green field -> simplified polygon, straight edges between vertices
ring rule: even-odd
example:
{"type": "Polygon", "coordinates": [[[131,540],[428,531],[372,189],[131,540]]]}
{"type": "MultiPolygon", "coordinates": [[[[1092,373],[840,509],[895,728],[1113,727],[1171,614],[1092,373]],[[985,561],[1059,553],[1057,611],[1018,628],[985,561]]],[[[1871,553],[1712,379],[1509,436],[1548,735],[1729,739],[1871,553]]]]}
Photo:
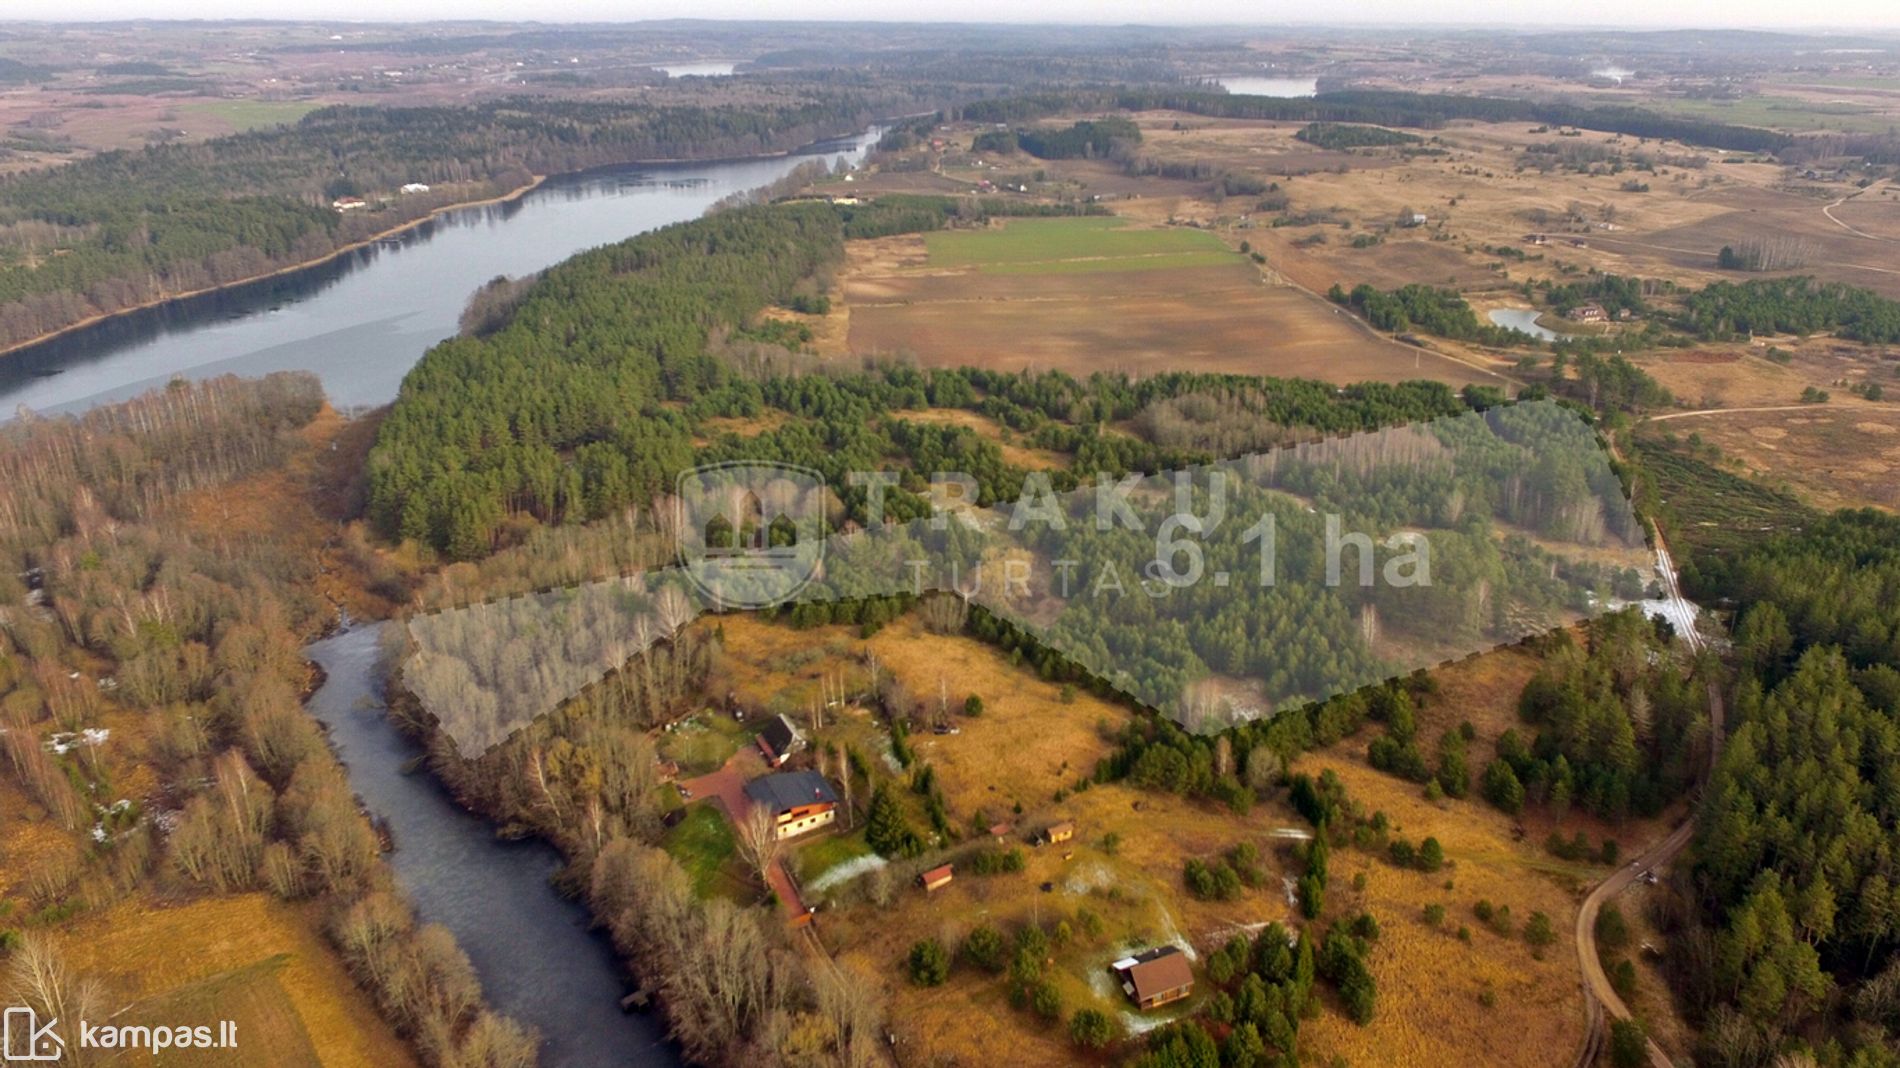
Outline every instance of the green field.
{"type": "Polygon", "coordinates": [[[227,123],[238,132],[269,126],[295,123],[305,115],[322,105],[309,102],[241,100],[219,100],[181,104],[178,109],[182,113],[207,117],[227,123]]]}
{"type": "Polygon", "coordinates": [[[662,840],[662,847],[691,877],[695,892],[701,898],[724,896],[742,900],[749,900],[746,878],[738,859],[736,838],[729,822],[710,801],[691,805],[682,821],[667,831],[662,840]]]}
{"type": "Polygon", "coordinates": [[[112,1020],[115,1024],[159,1026],[207,1026],[217,1036],[219,1021],[232,1020],[237,1026],[238,1051],[210,1049],[167,1050],[156,1056],[147,1049],[123,1050],[94,1063],[113,1066],[156,1065],[186,1067],[242,1064],[266,1064],[288,1068],[320,1068],[321,1062],[297,1012],[275,974],[288,959],[280,956],[237,970],[217,975],[134,1005],[112,1020]]]}
{"type": "Polygon", "coordinates": [[[1010,274],[1083,273],[1225,265],[1241,261],[1213,233],[1190,229],[1129,229],[1125,220],[1103,217],[1016,219],[999,229],[935,232],[924,235],[931,266],[974,267],[985,273],[1010,274]]]}
{"type": "Polygon", "coordinates": [[[1734,101],[1712,100],[1660,99],[1647,101],[1645,106],[1664,113],[1716,122],[1759,127],[1799,133],[1829,130],[1853,133],[1883,133],[1896,125],[1893,119],[1872,109],[1852,104],[1825,104],[1788,97],[1758,96],[1734,101]]]}
{"type": "Polygon", "coordinates": [[[792,859],[794,869],[801,884],[808,884],[833,867],[869,855],[873,852],[864,841],[861,832],[847,835],[833,835],[821,838],[801,847],[792,859]]]}
{"type": "Polygon", "coordinates": [[[710,711],[701,711],[661,737],[659,747],[661,755],[678,763],[684,775],[691,776],[705,774],[718,769],[738,750],[751,742],[754,732],[729,716],[710,711]]]}

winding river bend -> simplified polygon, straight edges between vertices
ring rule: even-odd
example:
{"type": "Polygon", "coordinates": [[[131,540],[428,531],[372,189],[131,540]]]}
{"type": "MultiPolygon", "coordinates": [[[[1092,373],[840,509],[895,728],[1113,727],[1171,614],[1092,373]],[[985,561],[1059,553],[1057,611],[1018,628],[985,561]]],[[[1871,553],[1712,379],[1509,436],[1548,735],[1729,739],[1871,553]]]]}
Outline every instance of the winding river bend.
{"type": "Polygon", "coordinates": [[[812,146],[791,155],[706,163],[625,165],[552,178],[518,199],[449,211],[416,227],[308,269],[132,312],[0,357],[0,419],[11,418],[21,406],[40,412],[73,411],[129,398],[178,377],[201,379],[226,374],[254,376],[285,370],[314,371],[339,409],[379,405],[393,400],[405,373],[430,345],[456,332],[460,314],[473,290],[498,275],[519,276],[543,269],[583,250],[697,216],[723,196],[769,184],[810,158],[861,161],[878,131],[812,146]]]}
{"type": "Polygon", "coordinates": [[[500,842],[486,822],[459,807],[428,773],[403,774],[403,765],[421,752],[384,715],[378,661],[381,626],[367,625],[346,630],[305,650],[328,676],[307,706],[328,728],[355,791],[371,811],[387,819],[397,849],[387,858],[423,920],[448,927],[476,967],[491,1007],[541,1032],[543,1068],[673,1068],[681,1063],[654,1018],[623,1015],[616,1004],[625,984],[614,953],[604,937],[590,930],[587,909],[556,894],[547,881],[560,865],[559,854],[545,842],[500,842]]]}
{"type": "MultiPolygon", "coordinates": [[[[128,398],[177,377],[254,376],[282,370],[312,370],[340,409],[379,405],[394,400],[403,377],[430,345],[452,334],[470,293],[497,275],[521,277],[586,249],[697,216],[722,196],[767,185],[811,158],[860,162],[879,130],[854,137],[815,145],[787,156],[707,163],[620,166],[553,178],[516,200],[456,210],[319,266],[117,317],[0,358],[0,420],[24,407],[41,412],[75,411],[128,398]]],[[[483,820],[459,808],[430,775],[402,773],[418,750],[385,719],[380,700],[377,626],[345,630],[305,651],[328,675],[308,707],[331,731],[355,792],[389,825],[397,848],[389,860],[423,920],[447,926],[476,967],[491,1006],[540,1032],[545,1068],[671,1068],[682,1063],[653,1018],[623,1015],[616,1004],[626,985],[613,952],[580,905],[562,898],[548,884],[561,859],[545,842],[501,842],[483,820]]]]}

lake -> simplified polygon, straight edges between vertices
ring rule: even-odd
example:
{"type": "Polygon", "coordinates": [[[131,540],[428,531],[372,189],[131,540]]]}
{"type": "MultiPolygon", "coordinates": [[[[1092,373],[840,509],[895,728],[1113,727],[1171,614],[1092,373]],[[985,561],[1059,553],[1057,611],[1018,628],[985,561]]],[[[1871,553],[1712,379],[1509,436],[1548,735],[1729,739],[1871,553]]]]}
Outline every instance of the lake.
{"type": "Polygon", "coordinates": [[[736,64],[729,62],[695,62],[689,63],[657,66],[653,68],[673,78],[692,76],[707,77],[722,77],[735,75],[736,64]]]}
{"type": "Polygon", "coordinates": [[[1241,76],[1225,76],[1216,80],[1228,93],[1238,95],[1254,95],[1285,98],[1309,97],[1317,95],[1317,78],[1241,76]]]}
{"type": "Polygon", "coordinates": [[[1552,330],[1536,322],[1542,313],[1534,309],[1510,308],[1499,308],[1489,311],[1487,315],[1491,323],[1498,326],[1517,330],[1544,341],[1554,341],[1563,339],[1566,335],[1552,330]]]}
{"type": "Polygon", "coordinates": [[[553,178],[514,201],[455,210],[316,267],[119,316],[0,358],[0,418],[11,418],[21,405],[40,412],[72,411],[129,398],[180,376],[197,379],[226,374],[256,376],[287,369],[318,373],[331,400],[341,408],[381,405],[394,399],[403,376],[432,344],[455,333],[470,293],[499,274],[515,277],[541,270],[586,249],[701,215],[712,203],[733,192],[767,185],[811,157],[862,161],[877,131],[783,156],[710,163],[620,166],[553,178]]]}

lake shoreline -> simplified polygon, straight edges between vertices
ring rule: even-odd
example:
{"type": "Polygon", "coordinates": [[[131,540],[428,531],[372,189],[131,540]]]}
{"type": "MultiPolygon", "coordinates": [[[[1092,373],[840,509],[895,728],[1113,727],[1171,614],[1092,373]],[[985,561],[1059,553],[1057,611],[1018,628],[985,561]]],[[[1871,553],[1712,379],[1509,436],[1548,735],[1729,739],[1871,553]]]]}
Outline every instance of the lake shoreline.
{"type": "Polygon", "coordinates": [[[270,279],[309,270],[332,262],[346,255],[410,230],[452,212],[515,201],[540,187],[551,175],[535,175],[529,183],[502,194],[443,205],[415,218],[338,247],[323,255],[217,285],[172,293],[110,312],[97,314],[26,340],[0,346],[0,359],[113,319],[183,301],[240,288],[270,279]]]}
{"type": "Polygon", "coordinates": [[[554,179],[583,176],[597,172],[636,166],[666,166],[711,165],[788,158],[807,148],[854,135],[847,132],[782,150],[708,158],[672,157],[629,160],[534,176],[530,182],[500,195],[455,202],[437,207],[420,216],[336,248],[323,255],[217,285],[171,293],[112,311],[93,315],[22,341],[0,345],[1,359],[112,320],[174,303],[238,289],[252,284],[321,267],[350,254],[453,212],[517,201],[554,179]]]}

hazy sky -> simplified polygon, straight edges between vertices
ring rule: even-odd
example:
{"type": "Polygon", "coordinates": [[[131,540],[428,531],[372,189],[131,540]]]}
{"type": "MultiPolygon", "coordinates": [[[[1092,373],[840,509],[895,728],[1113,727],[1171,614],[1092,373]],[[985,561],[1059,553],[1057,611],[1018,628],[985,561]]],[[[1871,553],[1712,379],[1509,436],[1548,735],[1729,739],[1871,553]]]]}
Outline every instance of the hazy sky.
{"type": "Polygon", "coordinates": [[[322,3],[305,0],[9,0],[0,7],[0,17],[57,20],[145,18],[246,18],[394,20],[456,18],[563,21],[628,21],[673,17],[998,22],[1287,24],[1316,23],[1587,25],[1597,28],[1652,27],[1837,27],[1880,28],[1900,32],[1900,8],[1890,0],[1822,0],[1805,4],[1776,0],[1601,0],[1585,5],[1552,4],[1547,0],[1337,0],[1321,5],[1232,0],[1037,0],[911,0],[898,4],[877,0],[572,0],[546,5],[524,4],[517,0],[335,0],[322,3]]]}

